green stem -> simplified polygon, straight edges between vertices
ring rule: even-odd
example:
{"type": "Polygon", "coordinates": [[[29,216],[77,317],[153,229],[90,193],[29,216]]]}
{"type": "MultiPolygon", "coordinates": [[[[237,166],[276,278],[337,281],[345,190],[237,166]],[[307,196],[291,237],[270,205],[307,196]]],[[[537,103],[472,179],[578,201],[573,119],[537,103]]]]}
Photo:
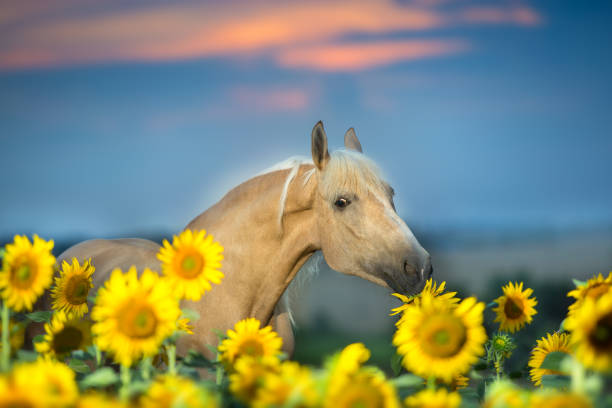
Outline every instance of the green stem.
{"type": "Polygon", "coordinates": [[[151,379],[151,373],[152,361],[151,357],[144,357],[142,361],[140,367],[142,378],[147,381],[151,379]]]}
{"type": "Polygon", "coordinates": [[[97,368],[101,367],[102,363],[102,355],[101,351],[98,346],[94,346],[95,352],[96,364],[96,368],[97,368]]]}
{"type": "Polygon", "coordinates": [[[436,389],[436,380],[434,376],[430,376],[427,381],[427,388],[432,391],[435,391],[436,389]]]}
{"type": "Polygon", "coordinates": [[[1,364],[1,368],[2,372],[8,372],[10,363],[10,359],[9,322],[9,310],[5,300],[3,301],[2,310],[2,345],[1,364]]]}
{"type": "Polygon", "coordinates": [[[127,402],[129,398],[129,386],[131,378],[130,377],[130,370],[129,366],[124,366],[126,365],[121,364],[120,368],[121,388],[119,393],[122,401],[127,402]]]}
{"type": "MultiPolygon", "coordinates": [[[[221,385],[223,377],[223,370],[220,364],[217,364],[216,371],[216,385],[219,386],[221,385]]],[[[220,361],[220,356],[218,353],[217,356],[216,361],[219,363],[220,361]]]]}
{"type": "Polygon", "coordinates": [[[167,346],[168,363],[168,371],[170,375],[176,375],[176,346],[173,344],[171,344],[167,346]]]}
{"type": "Polygon", "coordinates": [[[571,388],[573,392],[578,393],[583,393],[584,391],[585,374],[585,370],[582,364],[576,360],[577,359],[572,358],[571,381],[571,388]]]}

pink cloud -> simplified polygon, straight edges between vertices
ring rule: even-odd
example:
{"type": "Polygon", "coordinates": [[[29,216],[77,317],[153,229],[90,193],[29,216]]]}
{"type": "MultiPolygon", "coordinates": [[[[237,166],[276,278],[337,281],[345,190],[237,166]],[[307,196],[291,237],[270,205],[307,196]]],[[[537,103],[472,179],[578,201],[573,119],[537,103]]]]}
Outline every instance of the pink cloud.
{"type": "MultiPolygon", "coordinates": [[[[92,0],[58,0],[60,9],[49,8],[44,1],[38,8],[13,0],[14,11],[0,16],[0,29],[3,24],[7,27],[5,39],[0,46],[0,68],[16,69],[28,67],[77,64],[104,61],[142,60],[171,60],[219,56],[282,55],[297,47],[323,47],[336,43],[349,35],[377,36],[406,31],[427,31],[459,24],[473,24],[492,23],[536,24],[539,18],[536,12],[528,8],[464,8],[463,12],[445,12],[434,6],[406,6],[391,0],[344,0],[275,2],[267,0],[184,3],[178,1],[149,5],[139,3],[127,9],[120,2],[109,0],[109,8],[101,12],[99,4],[92,0]]],[[[413,58],[409,52],[404,51],[409,59],[413,58]]]]}
{"type": "Polygon", "coordinates": [[[464,42],[453,40],[408,40],[406,41],[366,43],[360,43],[299,47],[287,50],[279,54],[277,61],[282,66],[290,68],[305,68],[323,71],[358,71],[380,66],[388,65],[400,61],[407,61],[457,53],[465,50],[469,47],[464,42]]]}

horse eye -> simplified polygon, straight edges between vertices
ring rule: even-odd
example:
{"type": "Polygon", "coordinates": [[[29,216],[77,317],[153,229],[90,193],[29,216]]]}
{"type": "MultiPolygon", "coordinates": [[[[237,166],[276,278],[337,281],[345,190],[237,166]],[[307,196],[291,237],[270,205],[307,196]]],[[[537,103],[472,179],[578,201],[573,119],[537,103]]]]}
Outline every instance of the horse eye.
{"type": "Polygon", "coordinates": [[[339,208],[342,209],[346,207],[351,203],[348,199],[341,197],[342,198],[338,198],[335,202],[334,205],[339,208]]]}

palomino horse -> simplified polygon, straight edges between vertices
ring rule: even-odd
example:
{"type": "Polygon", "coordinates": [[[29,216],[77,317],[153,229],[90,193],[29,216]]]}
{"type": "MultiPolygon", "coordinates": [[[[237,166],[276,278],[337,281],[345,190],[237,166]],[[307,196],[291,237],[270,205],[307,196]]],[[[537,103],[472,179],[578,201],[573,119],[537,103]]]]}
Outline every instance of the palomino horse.
{"type": "MultiPolygon", "coordinates": [[[[177,349],[181,355],[192,348],[209,355],[207,344],[216,345],[217,338],[212,329],[227,330],[244,317],[256,317],[264,325],[271,324],[283,339],[285,352],[292,353],[294,344],[289,312],[281,298],[298,271],[315,252],[320,250],[329,266],[339,272],[357,276],[401,293],[419,293],[432,272],[429,254],[420,245],[394,208],[392,188],[382,179],[376,165],[361,153],[361,146],[352,128],[345,135],[345,150],[329,153],[323,125],[319,121],[312,130],[312,161],[294,161],[248,180],[231,190],[217,203],[191,221],[186,228],[197,230],[204,229],[224,246],[223,281],[198,302],[186,302],[182,305],[198,311],[201,317],[194,325],[194,335],[182,337],[177,349]]],[[[100,287],[116,266],[125,270],[134,264],[140,271],[145,267],[160,271],[160,263],[155,256],[161,247],[153,242],[140,239],[87,240],[70,248],[59,257],[58,262],[75,257],[80,260],[91,258],[96,270],[94,274],[95,288],[100,287]]]]}

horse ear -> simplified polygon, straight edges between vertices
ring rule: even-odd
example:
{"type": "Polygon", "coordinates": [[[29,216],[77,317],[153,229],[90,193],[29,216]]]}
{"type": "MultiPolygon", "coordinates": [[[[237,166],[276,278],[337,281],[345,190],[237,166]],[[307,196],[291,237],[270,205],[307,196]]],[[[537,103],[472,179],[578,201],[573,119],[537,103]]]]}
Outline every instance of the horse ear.
{"type": "Polygon", "coordinates": [[[349,128],[345,134],[344,137],[344,144],[346,149],[353,150],[357,151],[361,153],[363,152],[362,147],[359,141],[353,128],[349,128]]]}
{"type": "Polygon", "coordinates": [[[312,131],[312,155],[313,161],[316,167],[320,170],[324,169],[330,157],[327,146],[327,137],[325,132],[321,121],[319,121],[314,127],[312,131]]]}

